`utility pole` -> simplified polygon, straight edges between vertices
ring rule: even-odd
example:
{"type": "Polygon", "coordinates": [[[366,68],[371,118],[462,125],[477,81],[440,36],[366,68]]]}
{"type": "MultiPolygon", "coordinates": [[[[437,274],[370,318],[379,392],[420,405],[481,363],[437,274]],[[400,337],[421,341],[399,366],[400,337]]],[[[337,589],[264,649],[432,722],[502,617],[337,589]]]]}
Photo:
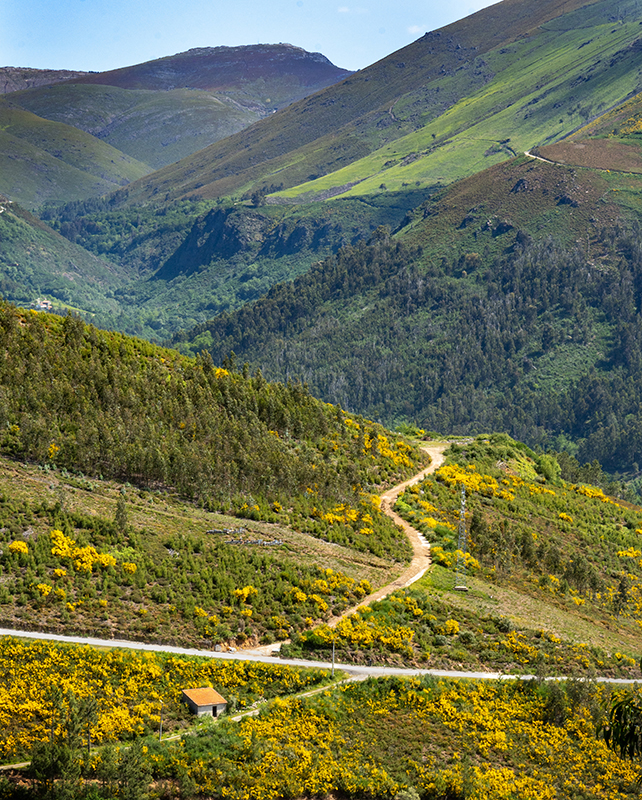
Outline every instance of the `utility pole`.
{"type": "Polygon", "coordinates": [[[335,670],[335,641],[336,635],[334,635],[332,641],[332,664],[331,677],[334,678],[335,670]]]}
{"type": "Polygon", "coordinates": [[[465,486],[462,485],[461,494],[461,501],[458,534],[458,548],[456,573],[454,590],[467,592],[468,588],[466,584],[466,562],[467,542],[465,512],[466,510],[466,497],[465,486]]]}

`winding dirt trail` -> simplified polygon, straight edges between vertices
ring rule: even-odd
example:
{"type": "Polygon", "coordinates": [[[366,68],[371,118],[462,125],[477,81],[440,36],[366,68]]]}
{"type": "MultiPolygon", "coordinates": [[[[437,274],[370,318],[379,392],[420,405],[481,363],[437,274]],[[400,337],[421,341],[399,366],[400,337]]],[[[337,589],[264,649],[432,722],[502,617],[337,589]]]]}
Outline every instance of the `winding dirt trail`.
{"type": "Polygon", "coordinates": [[[381,510],[395,522],[404,532],[408,538],[413,549],[413,557],[411,563],[397,579],[364,598],[358,605],[348,609],[338,617],[334,617],[328,622],[329,627],[334,627],[343,619],[354,613],[358,608],[368,605],[377,600],[382,599],[398,589],[407,587],[422,577],[430,566],[430,547],[421,534],[407,522],[394,512],[393,508],[398,496],[410,486],[420,482],[427,475],[432,473],[444,463],[444,452],[449,447],[449,443],[435,443],[421,448],[430,455],[431,464],[411,478],[402,483],[391,488],[381,495],[381,510]]]}

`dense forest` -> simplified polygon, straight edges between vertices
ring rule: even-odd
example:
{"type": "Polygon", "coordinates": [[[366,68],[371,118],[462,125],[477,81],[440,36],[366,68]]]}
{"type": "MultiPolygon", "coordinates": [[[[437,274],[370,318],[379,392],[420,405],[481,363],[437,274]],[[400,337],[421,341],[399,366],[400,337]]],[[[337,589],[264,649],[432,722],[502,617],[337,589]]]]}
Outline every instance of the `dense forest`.
{"type": "Polygon", "coordinates": [[[187,496],[218,503],[237,494],[255,492],[268,499],[294,497],[310,488],[321,501],[341,501],[411,468],[410,447],[402,442],[389,442],[381,426],[347,417],[343,411],[315,400],[301,383],[269,384],[257,370],[251,377],[246,366],[238,373],[231,363],[216,368],[207,353],[192,360],[140,340],[86,326],[79,318],[25,312],[3,303],[0,307],[0,335],[3,357],[0,369],[0,450],[15,457],[152,486],[171,488],[187,496]]]}
{"type": "Polygon", "coordinates": [[[343,248],[291,283],[275,286],[265,298],[233,314],[223,315],[174,341],[183,350],[208,348],[217,362],[233,351],[272,378],[305,380],[314,395],[388,423],[409,419],[425,428],[464,434],[484,430],[504,430],[532,445],[568,448],[582,461],[600,460],[607,469],[636,471],[642,459],[641,392],[636,378],[642,361],[642,228],[604,228],[599,244],[602,257],[592,260],[581,247],[567,248],[552,239],[535,241],[521,230],[501,256],[488,259],[484,253],[465,252],[438,264],[422,262],[421,251],[391,240],[381,228],[368,243],[343,248]]]}

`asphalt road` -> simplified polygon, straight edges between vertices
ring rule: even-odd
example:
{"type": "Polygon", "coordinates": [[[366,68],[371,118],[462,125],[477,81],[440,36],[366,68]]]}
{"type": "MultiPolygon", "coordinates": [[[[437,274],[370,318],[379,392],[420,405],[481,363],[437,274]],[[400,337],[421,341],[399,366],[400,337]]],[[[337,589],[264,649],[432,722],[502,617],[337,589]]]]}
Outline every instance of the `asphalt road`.
{"type": "MultiPolygon", "coordinates": [[[[189,656],[197,656],[227,660],[275,663],[298,667],[332,669],[332,663],[328,662],[281,658],[250,650],[238,651],[233,653],[177,647],[169,645],[144,643],[113,639],[107,640],[96,638],[0,629],[0,636],[10,636],[48,641],[89,645],[99,647],[121,648],[189,656]]],[[[536,676],[504,674],[500,672],[480,672],[448,670],[403,668],[384,666],[371,666],[335,663],[335,669],[349,674],[374,677],[431,675],[437,677],[454,679],[491,680],[527,680],[536,676]]],[[[597,677],[596,682],[619,684],[633,684],[638,681],[630,679],[616,679],[605,677],[597,677]]],[[[549,680],[564,680],[565,676],[545,678],[549,680]]]]}

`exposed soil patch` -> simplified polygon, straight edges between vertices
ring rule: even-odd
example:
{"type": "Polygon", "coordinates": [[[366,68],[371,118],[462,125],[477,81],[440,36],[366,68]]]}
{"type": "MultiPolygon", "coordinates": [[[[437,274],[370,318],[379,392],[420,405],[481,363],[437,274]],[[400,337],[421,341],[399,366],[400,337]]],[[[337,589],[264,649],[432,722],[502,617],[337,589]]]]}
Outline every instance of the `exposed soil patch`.
{"type": "Polygon", "coordinates": [[[642,151],[638,146],[602,139],[589,139],[579,142],[567,141],[545,146],[538,149],[539,154],[544,158],[557,163],[572,166],[636,173],[642,173],[642,151]]]}

